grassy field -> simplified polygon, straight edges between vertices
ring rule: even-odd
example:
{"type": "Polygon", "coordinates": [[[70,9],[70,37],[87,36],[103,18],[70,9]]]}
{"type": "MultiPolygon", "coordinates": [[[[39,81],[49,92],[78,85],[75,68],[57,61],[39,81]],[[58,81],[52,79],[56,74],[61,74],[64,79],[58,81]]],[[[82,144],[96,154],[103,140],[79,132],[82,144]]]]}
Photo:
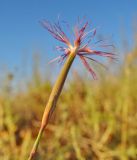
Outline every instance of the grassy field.
{"type": "MultiPolygon", "coordinates": [[[[56,109],[44,134],[41,140],[37,156],[37,160],[137,160],[137,51],[136,49],[126,56],[124,62],[119,66],[115,75],[106,72],[99,81],[86,80],[83,77],[76,75],[69,81],[67,81],[67,85],[62,93],[56,109]]],[[[28,87],[26,91],[13,95],[10,85],[13,77],[9,74],[7,77],[7,84],[0,93],[0,160],[26,160],[28,156],[38,131],[43,111],[53,85],[48,80],[44,82],[37,81],[37,83],[33,83],[33,76],[32,79],[32,84],[28,87]]]]}

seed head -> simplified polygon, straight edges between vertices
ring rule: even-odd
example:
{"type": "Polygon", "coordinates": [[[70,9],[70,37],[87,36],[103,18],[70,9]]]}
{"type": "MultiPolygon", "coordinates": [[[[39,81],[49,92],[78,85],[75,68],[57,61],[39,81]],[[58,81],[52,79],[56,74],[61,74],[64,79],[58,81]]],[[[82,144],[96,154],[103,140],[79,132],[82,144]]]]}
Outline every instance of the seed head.
{"type": "MultiPolygon", "coordinates": [[[[63,30],[58,20],[57,22],[52,24],[48,21],[46,20],[42,20],[44,21],[41,21],[42,26],[48,30],[54,38],[61,42],[65,44],[65,46],[56,46],[56,49],[59,51],[63,52],[63,54],[52,60],[49,62],[51,63],[58,60],[58,62],[62,62],[66,59],[73,49],[77,49],[77,55],[80,59],[89,72],[90,72],[94,79],[98,79],[97,78],[96,74],[92,68],[89,64],[87,60],[90,60],[95,62],[105,67],[104,65],[92,57],[93,56],[95,55],[98,56],[106,57],[112,60],[115,60],[116,58],[114,53],[98,50],[92,49],[96,47],[90,44],[94,38],[96,34],[96,28],[94,29],[88,30],[88,29],[90,26],[88,22],[88,21],[82,23],[80,22],[79,21],[77,25],[75,25],[73,33],[74,37],[74,41],[72,44],[71,42],[63,30]]],[[[113,47],[113,45],[101,45],[100,43],[99,47],[113,47]]],[[[102,40],[98,40],[94,45],[102,42],[102,40]]]]}

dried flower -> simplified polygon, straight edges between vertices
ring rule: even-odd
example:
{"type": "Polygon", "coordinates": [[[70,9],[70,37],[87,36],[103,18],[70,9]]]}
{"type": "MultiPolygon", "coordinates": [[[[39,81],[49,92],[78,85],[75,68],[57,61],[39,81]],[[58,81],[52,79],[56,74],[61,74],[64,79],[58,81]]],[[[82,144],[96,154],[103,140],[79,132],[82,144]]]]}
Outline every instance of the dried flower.
{"type": "Polygon", "coordinates": [[[89,45],[96,33],[96,29],[88,31],[86,31],[88,26],[88,22],[81,26],[83,27],[78,27],[79,25],[74,28],[74,33],[75,37],[74,44],[72,45],[69,39],[62,29],[59,23],[59,22],[52,24],[50,22],[46,21],[41,21],[42,25],[51,33],[53,37],[61,42],[62,42],[68,47],[59,46],[58,45],[57,50],[63,51],[62,55],[52,60],[51,62],[58,60],[60,61],[58,62],[62,62],[66,59],[61,71],[57,78],[52,90],[43,115],[41,124],[38,135],[36,139],[31,152],[28,160],[32,160],[35,157],[38,146],[43,132],[48,123],[49,119],[53,112],[56,106],[56,104],[61,92],[67,76],[70,68],[76,56],[79,56],[82,62],[88,70],[92,75],[95,80],[96,78],[96,74],[90,66],[86,59],[88,59],[96,62],[99,63],[99,62],[89,56],[96,55],[101,56],[108,57],[112,59],[114,58],[114,54],[112,53],[94,50],[89,47],[89,45]]]}
{"type": "MultiPolygon", "coordinates": [[[[43,20],[41,23],[43,27],[47,29],[51,34],[54,38],[65,44],[67,46],[58,46],[55,48],[59,51],[63,52],[63,54],[52,60],[49,62],[51,63],[58,60],[58,62],[63,62],[68,56],[74,48],[77,48],[77,52],[76,56],[78,56],[84,65],[87,69],[92,75],[94,79],[98,79],[97,78],[96,74],[92,68],[89,64],[87,60],[90,60],[95,62],[105,67],[104,65],[92,57],[93,56],[100,56],[110,58],[111,60],[115,60],[115,54],[110,52],[103,51],[91,49],[95,47],[90,46],[90,44],[95,36],[96,34],[96,29],[93,29],[88,31],[88,29],[90,26],[88,22],[83,23],[85,24],[80,24],[80,21],[74,28],[74,44],[72,44],[67,36],[64,32],[59,22],[52,24],[49,21],[43,20]]],[[[99,47],[113,47],[113,45],[99,45],[99,47]]],[[[102,41],[102,40],[99,41],[95,43],[103,42],[102,41]]]]}

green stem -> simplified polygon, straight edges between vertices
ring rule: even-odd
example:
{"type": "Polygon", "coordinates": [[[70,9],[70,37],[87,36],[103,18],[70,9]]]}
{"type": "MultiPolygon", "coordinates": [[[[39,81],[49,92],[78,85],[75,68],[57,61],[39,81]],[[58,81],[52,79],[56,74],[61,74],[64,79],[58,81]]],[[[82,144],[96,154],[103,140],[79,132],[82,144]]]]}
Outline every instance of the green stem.
{"type": "Polygon", "coordinates": [[[65,81],[70,68],[75,57],[77,53],[77,48],[74,48],[69,55],[60,73],[60,75],[59,75],[57,80],[56,83],[55,83],[51,93],[43,115],[41,125],[39,132],[32,149],[28,160],[32,160],[35,157],[39,143],[40,140],[43,132],[48,123],[48,121],[52,113],[53,112],[56,105],[56,104],[61,92],[65,81]]]}

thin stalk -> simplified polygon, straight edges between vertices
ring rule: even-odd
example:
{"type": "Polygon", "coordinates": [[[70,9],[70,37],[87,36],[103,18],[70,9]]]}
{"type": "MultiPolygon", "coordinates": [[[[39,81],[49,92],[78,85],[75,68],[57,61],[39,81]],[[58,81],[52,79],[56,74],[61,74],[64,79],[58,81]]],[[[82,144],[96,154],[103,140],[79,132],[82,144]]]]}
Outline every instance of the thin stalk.
{"type": "Polygon", "coordinates": [[[39,143],[43,132],[48,123],[48,121],[53,112],[56,105],[56,104],[61,92],[65,81],[70,68],[75,57],[77,53],[77,48],[73,48],[69,55],[68,56],[68,57],[60,73],[60,74],[57,79],[54,85],[48,101],[46,106],[45,109],[42,119],[41,126],[39,130],[39,132],[36,139],[32,149],[29,157],[28,160],[33,160],[36,154],[39,143]]]}

